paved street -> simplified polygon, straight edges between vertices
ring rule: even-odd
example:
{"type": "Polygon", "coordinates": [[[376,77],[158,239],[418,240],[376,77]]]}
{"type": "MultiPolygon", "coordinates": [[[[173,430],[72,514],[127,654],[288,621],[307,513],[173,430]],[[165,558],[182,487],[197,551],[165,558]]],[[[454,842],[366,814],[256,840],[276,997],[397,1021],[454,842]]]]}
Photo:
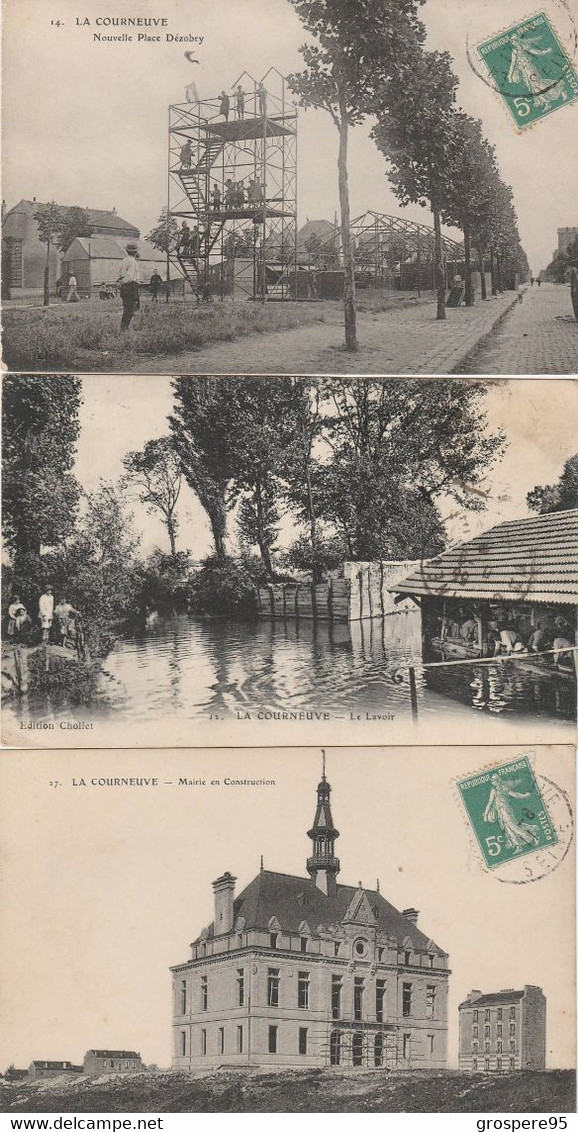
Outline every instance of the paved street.
{"type": "Polygon", "coordinates": [[[569,287],[547,283],[525,289],[523,302],[515,305],[485,342],[475,349],[464,365],[455,369],[455,373],[480,374],[578,374],[578,324],[573,315],[569,287]]]}

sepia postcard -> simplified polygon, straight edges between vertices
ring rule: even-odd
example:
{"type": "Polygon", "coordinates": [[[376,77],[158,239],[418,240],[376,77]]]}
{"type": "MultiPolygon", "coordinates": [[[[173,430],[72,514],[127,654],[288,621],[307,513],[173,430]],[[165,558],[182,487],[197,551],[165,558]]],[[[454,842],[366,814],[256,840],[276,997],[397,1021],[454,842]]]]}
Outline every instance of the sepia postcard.
{"type": "Polygon", "coordinates": [[[578,3],[574,0],[515,0],[465,4],[460,0],[365,0],[357,5],[307,0],[120,0],[107,7],[99,0],[5,0],[3,47],[3,195],[2,288],[5,368],[25,372],[200,374],[577,374],[578,366],[578,210],[578,161],[574,143],[578,125],[578,3]]]}
{"type": "Polygon", "coordinates": [[[497,742],[572,743],[575,739],[578,578],[578,514],[576,434],[578,383],[566,380],[378,379],[9,375],[3,379],[3,742],[16,747],[204,747],[497,742]]]}
{"type": "Polygon", "coordinates": [[[5,752],[0,763],[4,906],[0,952],[10,978],[4,982],[0,1094],[4,1112],[72,1112],[563,1112],[574,1111],[575,1045],[574,946],[574,750],[556,745],[412,748],[177,751],[115,752],[5,752]]]}

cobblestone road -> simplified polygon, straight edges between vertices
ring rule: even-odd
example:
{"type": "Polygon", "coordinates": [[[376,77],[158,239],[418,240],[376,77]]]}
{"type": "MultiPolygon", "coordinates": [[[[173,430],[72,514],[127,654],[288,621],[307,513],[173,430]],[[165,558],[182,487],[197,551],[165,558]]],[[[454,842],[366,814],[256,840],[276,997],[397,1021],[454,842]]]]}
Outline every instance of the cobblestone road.
{"type": "Polygon", "coordinates": [[[555,284],[543,284],[525,289],[523,303],[516,303],[487,341],[474,350],[463,366],[455,369],[455,373],[480,374],[578,374],[578,324],[573,315],[569,287],[555,284]]]}
{"type": "Polygon", "coordinates": [[[473,308],[448,309],[446,321],[436,321],[434,302],[418,302],[412,307],[373,314],[361,314],[358,319],[358,335],[361,345],[357,354],[347,354],[343,348],[343,330],[340,313],[336,307],[334,319],[294,329],[249,336],[196,351],[156,359],[140,358],[131,369],[135,372],[147,373],[182,374],[286,373],[297,374],[351,373],[370,374],[450,374],[488,333],[516,300],[512,291],[485,302],[477,302],[473,308]]]}

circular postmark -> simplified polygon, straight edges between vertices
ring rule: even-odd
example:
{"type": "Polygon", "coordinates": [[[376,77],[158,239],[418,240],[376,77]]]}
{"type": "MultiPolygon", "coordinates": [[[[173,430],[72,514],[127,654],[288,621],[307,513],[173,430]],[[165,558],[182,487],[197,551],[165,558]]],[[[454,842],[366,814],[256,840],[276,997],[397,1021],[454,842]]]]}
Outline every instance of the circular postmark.
{"type": "Polygon", "coordinates": [[[536,775],[542,798],[557,838],[556,844],[546,846],[538,849],[519,858],[514,858],[498,867],[493,873],[499,882],[511,884],[526,884],[542,879],[557,868],[568,854],[573,838],[573,812],[567,793],[552,780],[542,775],[536,775]]]}

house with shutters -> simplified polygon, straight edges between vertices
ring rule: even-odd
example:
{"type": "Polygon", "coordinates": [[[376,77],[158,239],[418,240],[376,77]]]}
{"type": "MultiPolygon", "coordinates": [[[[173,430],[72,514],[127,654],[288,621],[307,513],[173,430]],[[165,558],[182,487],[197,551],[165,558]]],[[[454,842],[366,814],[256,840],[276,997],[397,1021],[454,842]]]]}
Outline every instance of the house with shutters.
{"type": "Polygon", "coordinates": [[[236,896],[236,878],[227,871],[213,882],[215,918],[192,943],[190,959],[171,968],[173,985],[173,1067],[194,1070],[222,1065],[331,1066],[444,1068],[447,1060],[447,997],[449,972],[447,954],[418,927],[418,912],[411,907],[398,912],[377,889],[337,883],[341,867],[334,846],[339,834],[333,823],[330,801],[331,788],[324,771],[317,789],[316,817],[307,835],[313,844],[306,862],[306,877],[261,869],[257,876],[236,896]]]}

